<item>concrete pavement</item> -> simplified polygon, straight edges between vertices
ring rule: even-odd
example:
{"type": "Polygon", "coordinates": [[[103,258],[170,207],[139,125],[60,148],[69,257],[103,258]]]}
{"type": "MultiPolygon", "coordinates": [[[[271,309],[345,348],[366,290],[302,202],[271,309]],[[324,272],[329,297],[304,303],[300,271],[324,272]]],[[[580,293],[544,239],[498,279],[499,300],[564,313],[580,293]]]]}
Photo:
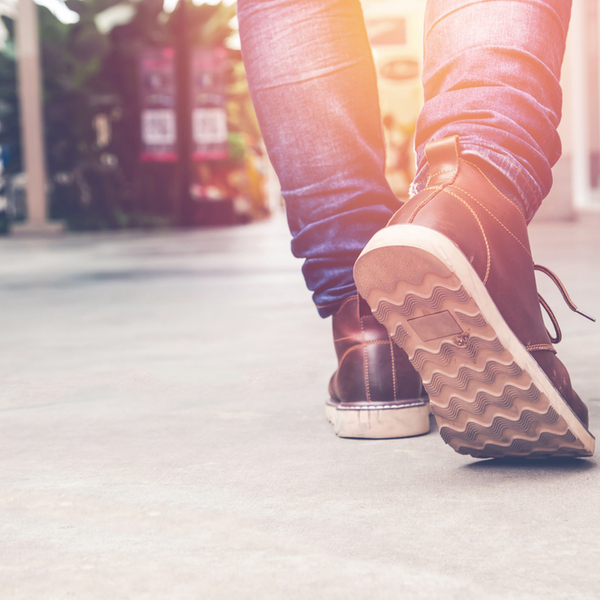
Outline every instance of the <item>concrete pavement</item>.
{"type": "MultiPolygon", "coordinates": [[[[327,382],[335,367],[329,322],[318,319],[300,275],[300,262],[290,256],[288,235],[281,217],[244,227],[184,232],[70,235],[48,240],[6,239],[0,241],[0,566],[0,599],[353,599],[596,599],[600,597],[600,475],[596,459],[527,462],[479,461],[453,453],[436,433],[404,440],[373,441],[336,439],[324,417],[327,382]]],[[[535,258],[559,273],[577,305],[600,318],[600,219],[587,218],[577,223],[538,224],[531,227],[535,258]]],[[[544,293],[559,317],[566,338],[558,349],[591,413],[591,431],[600,432],[600,327],[564,309],[558,293],[544,283],[544,293]]]]}

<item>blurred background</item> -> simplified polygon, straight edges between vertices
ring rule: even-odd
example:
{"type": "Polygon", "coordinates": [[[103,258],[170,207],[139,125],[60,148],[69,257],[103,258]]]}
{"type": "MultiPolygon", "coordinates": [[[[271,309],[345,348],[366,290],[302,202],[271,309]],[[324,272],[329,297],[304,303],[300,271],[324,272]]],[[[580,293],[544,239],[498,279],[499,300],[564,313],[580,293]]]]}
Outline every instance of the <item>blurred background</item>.
{"type": "MultiPolygon", "coordinates": [[[[270,213],[266,162],[245,79],[236,32],[235,5],[230,2],[204,3],[144,0],[44,0],[36,5],[42,88],[43,140],[48,218],[61,220],[72,230],[87,230],[247,222],[270,213]]],[[[7,218],[15,223],[27,218],[29,201],[26,192],[18,83],[20,51],[17,26],[23,2],[0,1],[0,142],[7,218]]]]}
{"type": "MultiPolygon", "coordinates": [[[[24,224],[57,222],[72,230],[206,226],[241,224],[260,219],[281,209],[278,185],[264,149],[245,80],[233,0],[0,0],[0,232],[6,234],[24,224]],[[23,84],[34,78],[39,64],[40,91],[24,91],[23,84]],[[41,146],[41,161],[25,160],[26,147],[41,146]],[[41,119],[28,127],[23,117],[27,110],[39,111],[41,119]]],[[[600,0],[575,0],[563,75],[565,102],[561,132],[565,154],[555,169],[555,186],[538,218],[567,219],[600,206],[600,126],[598,41],[600,0]]],[[[405,196],[414,171],[413,137],[416,119],[422,103],[420,80],[424,0],[363,0],[363,4],[379,80],[383,123],[388,147],[387,168],[389,181],[399,197],[405,196]]]]}

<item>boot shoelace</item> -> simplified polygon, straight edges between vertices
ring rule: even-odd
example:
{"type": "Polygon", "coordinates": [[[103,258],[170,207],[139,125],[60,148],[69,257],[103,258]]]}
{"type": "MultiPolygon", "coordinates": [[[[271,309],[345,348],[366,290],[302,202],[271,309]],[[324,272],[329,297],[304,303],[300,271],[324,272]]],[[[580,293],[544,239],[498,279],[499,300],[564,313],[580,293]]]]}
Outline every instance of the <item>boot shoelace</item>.
{"type": "MultiPolygon", "coordinates": [[[[540,265],[534,264],[534,270],[541,272],[548,276],[555,284],[563,297],[564,301],[571,310],[594,322],[597,320],[594,317],[587,314],[578,309],[569,296],[565,287],[557,276],[549,269],[540,265]]],[[[538,297],[541,305],[550,319],[555,330],[555,335],[553,336],[548,330],[548,334],[553,344],[559,343],[562,339],[562,333],[558,321],[550,307],[543,297],[538,292],[538,297]]]]}

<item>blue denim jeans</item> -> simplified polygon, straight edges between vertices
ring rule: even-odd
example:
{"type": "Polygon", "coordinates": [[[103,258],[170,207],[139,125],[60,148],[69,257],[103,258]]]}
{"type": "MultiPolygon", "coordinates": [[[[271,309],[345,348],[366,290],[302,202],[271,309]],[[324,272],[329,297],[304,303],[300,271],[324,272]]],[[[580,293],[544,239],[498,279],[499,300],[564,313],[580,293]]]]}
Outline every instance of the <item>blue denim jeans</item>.
{"type": "MultiPolygon", "coordinates": [[[[292,238],[292,254],[304,259],[303,274],[321,316],[331,315],[344,299],[356,292],[352,275],[352,265],[372,235],[383,227],[400,205],[384,177],[385,153],[374,67],[359,0],[237,0],[243,55],[252,97],[267,149],[282,186],[292,238]]],[[[459,134],[461,149],[480,165],[497,186],[519,207],[529,222],[552,185],[551,169],[562,149],[557,129],[561,114],[562,94],[559,81],[571,6],[570,0],[428,0],[425,17],[423,80],[425,101],[416,129],[417,173],[411,190],[416,193],[424,184],[428,168],[423,148],[428,141],[459,134]]]]}

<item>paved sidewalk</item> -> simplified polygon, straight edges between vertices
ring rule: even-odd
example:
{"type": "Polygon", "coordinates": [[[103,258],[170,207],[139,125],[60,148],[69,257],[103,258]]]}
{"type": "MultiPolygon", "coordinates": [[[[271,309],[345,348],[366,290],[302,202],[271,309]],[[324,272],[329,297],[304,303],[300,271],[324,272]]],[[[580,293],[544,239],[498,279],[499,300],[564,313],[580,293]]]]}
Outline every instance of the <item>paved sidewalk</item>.
{"type": "MultiPolygon", "coordinates": [[[[476,460],[453,453],[436,433],[406,440],[374,441],[336,439],[324,417],[327,383],[335,365],[329,322],[318,319],[300,275],[300,262],[290,256],[286,225],[279,219],[243,227],[189,232],[70,235],[52,240],[5,239],[0,241],[0,382],[0,600],[108,599],[205,600],[294,599],[596,599],[600,597],[600,475],[596,459],[521,463],[476,460]]],[[[577,305],[600,318],[600,219],[532,227],[535,257],[560,275],[577,305]]],[[[566,338],[558,349],[591,413],[591,431],[600,432],[600,328],[563,308],[559,295],[544,283],[545,294],[559,317],[566,338]]]]}

